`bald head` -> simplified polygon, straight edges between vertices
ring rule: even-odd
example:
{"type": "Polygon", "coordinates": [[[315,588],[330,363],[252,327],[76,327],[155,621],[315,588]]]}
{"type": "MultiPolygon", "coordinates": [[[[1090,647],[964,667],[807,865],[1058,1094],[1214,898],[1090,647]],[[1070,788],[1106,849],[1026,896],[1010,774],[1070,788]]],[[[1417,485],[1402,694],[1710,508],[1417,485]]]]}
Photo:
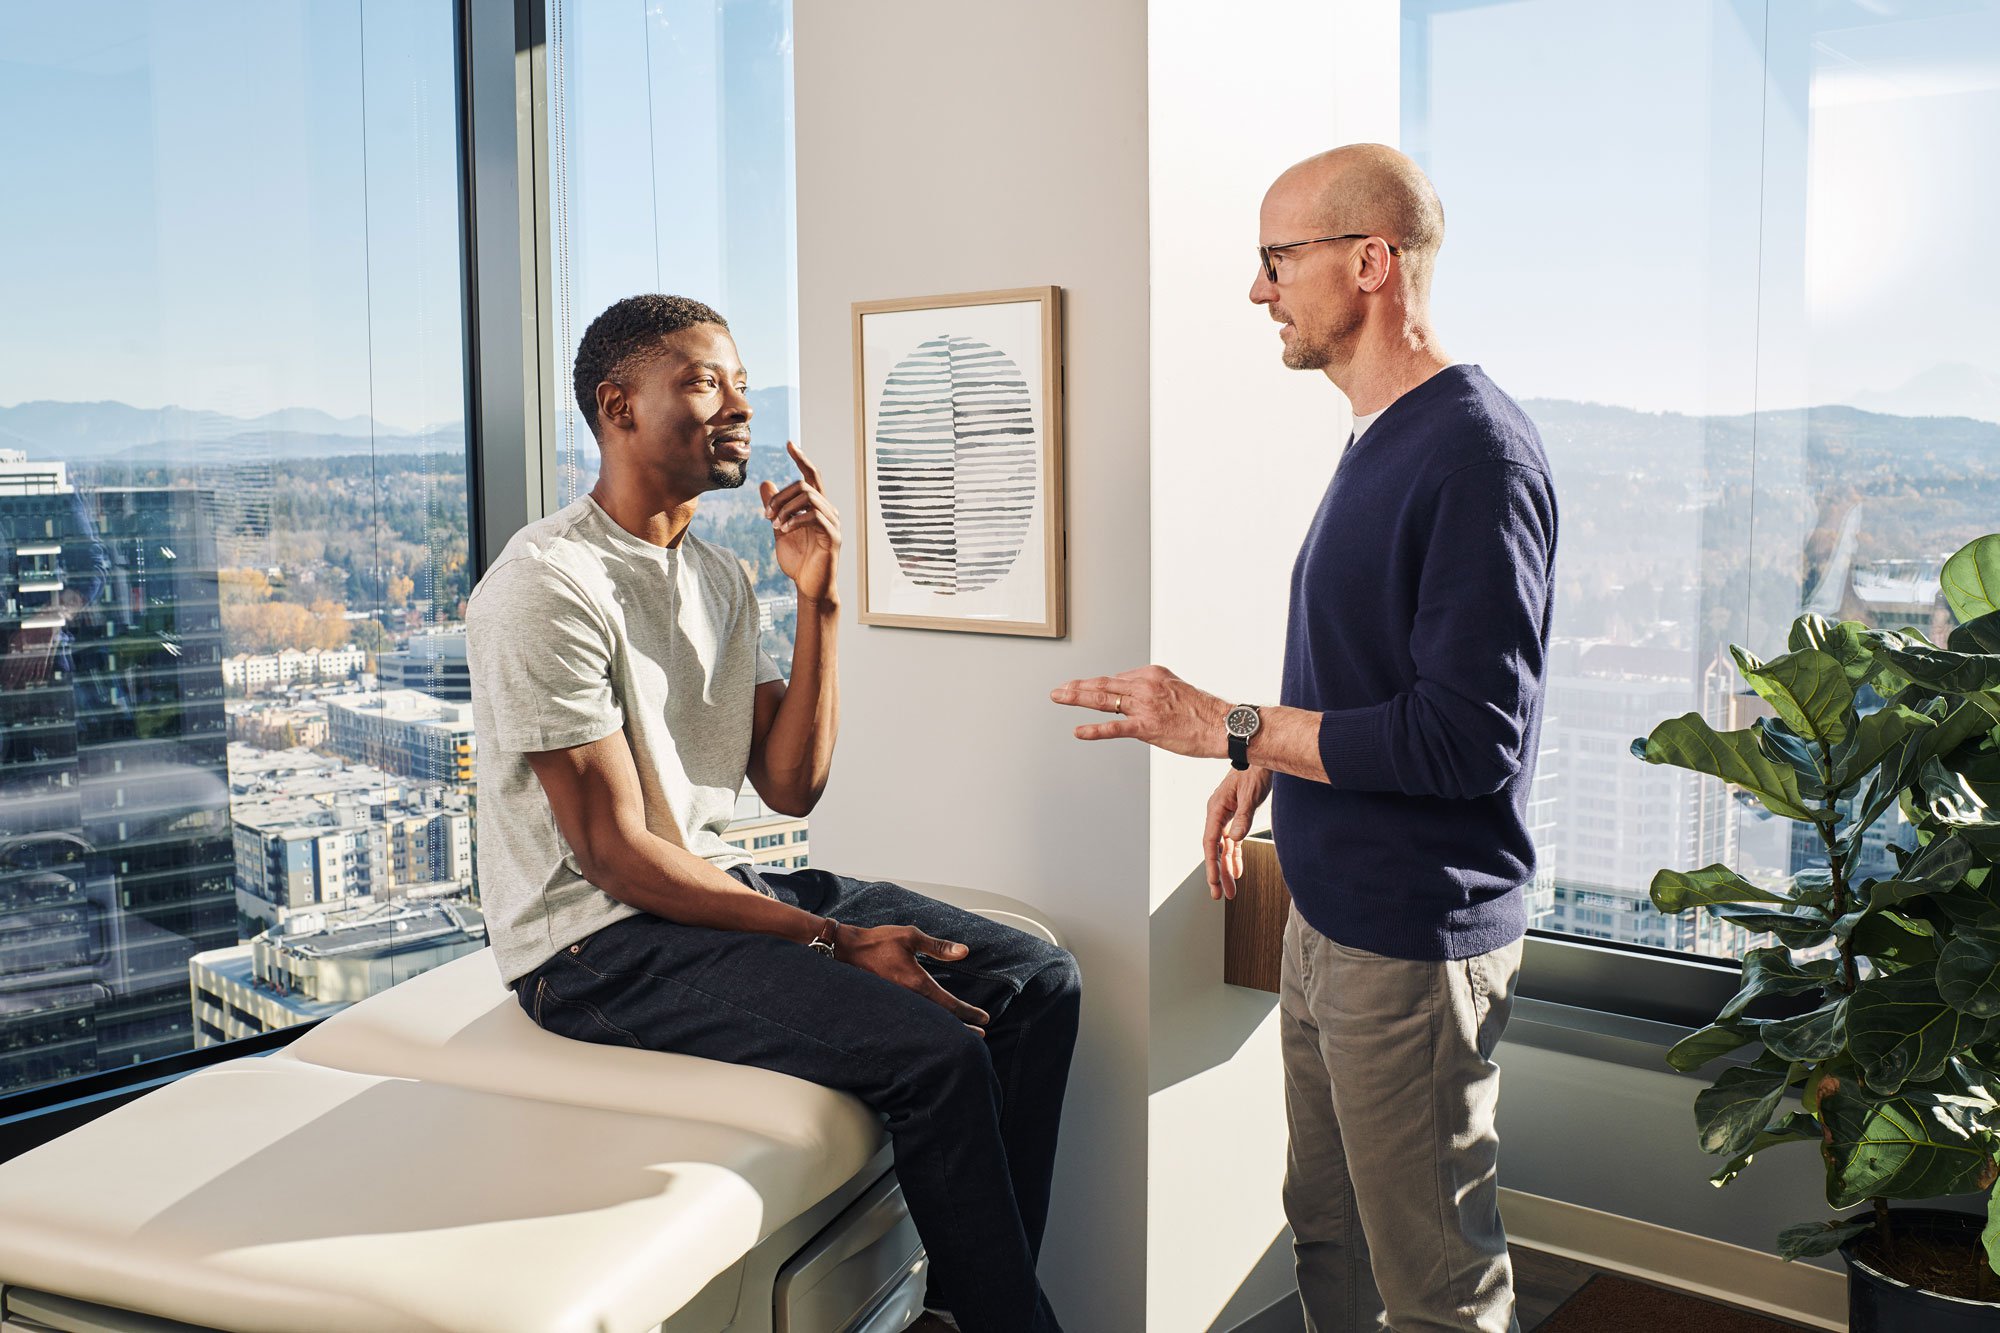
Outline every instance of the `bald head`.
{"type": "Polygon", "coordinates": [[[1328,231],[1365,233],[1382,237],[1403,250],[1403,268],[1417,298],[1427,297],[1436,257],[1444,239],[1443,207],[1428,177],[1410,158],[1395,149],[1379,144],[1354,144],[1320,153],[1289,168],[1272,187],[1272,196],[1285,195],[1328,231]]]}

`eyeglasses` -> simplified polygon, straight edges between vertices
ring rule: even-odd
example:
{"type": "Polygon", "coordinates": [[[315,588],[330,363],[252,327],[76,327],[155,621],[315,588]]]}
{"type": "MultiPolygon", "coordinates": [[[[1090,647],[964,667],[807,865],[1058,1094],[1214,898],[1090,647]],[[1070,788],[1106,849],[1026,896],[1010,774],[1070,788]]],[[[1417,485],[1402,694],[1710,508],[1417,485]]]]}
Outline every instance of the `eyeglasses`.
{"type": "MultiPolygon", "coordinates": [[[[1272,245],[1259,245],[1258,250],[1263,270],[1267,280],[1275,284],[1278,280],[1274,255],[1281,251],[1325,242],[1372,238],[1370,234],[1354,233],[1328,236],[1272,245]]],[[[1391,256],[1400,256],[1401,247],[1384,241],[1391,256]]]]}

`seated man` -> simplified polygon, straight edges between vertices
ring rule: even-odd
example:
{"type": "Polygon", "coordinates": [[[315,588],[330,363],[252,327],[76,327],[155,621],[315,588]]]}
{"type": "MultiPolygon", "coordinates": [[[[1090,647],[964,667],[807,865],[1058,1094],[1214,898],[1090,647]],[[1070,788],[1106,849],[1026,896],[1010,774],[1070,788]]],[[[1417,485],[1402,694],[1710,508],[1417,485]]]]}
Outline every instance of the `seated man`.
{"type": "Polygon", "coordinates": [[[837,729],[838,519],[808,458],[790,446],[803,480],[760,489],[780,565],[799,591],[795,668],[789,686],[761,647],[755,591],[736,556],[691,534],[700,495],[745,482],[752,414],[736,346],[721,315],[692,300],[647,294],[617,302],[591,323],[576,352],[577,405],[601,446],[601,476],[590,494],[516,534],[473,593],[467,616],[477,735],[482,899],[501,974],[540,1027],[570,1037],[766,1067],[851,1093],[885,1116],[908,1209],[933,1261],[924,1325],[988,1333],[1055,1333],[1059,1326],[1035,1278],[1081,993],[1074,958],[1043,941],[891,884],[859,882],[819,870],[762,873],[724,839],[745,774],[773,810],[806,816],[826,784],[837,729]]]}

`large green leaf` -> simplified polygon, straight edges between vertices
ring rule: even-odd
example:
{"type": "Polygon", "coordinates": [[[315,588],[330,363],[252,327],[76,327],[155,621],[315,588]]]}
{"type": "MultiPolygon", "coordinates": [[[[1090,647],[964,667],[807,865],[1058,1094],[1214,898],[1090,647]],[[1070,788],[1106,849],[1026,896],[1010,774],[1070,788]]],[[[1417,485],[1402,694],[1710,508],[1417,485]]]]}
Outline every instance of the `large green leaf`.
{"type": "Polygon", "coordinates": [[[1967,653],[2000,654],[2000,612],[1989,612],[1954,628],[1949,635],[1946,646],[1953,651],[1967,653]]]}
{"type": "Polygon", "coordinates": [[[2000,1022],[1963,1013],[1946,1003],[1939,993],[1935,973],[1926,966],[1863,982],[1852,996],[1847,1017],[1850,1050],[1861,1067],[1867,1088],[1875,1094],[1894,1094],[1907,1083],[1922,1083],[1941,1076],[1949,1059],[1961,1049],[1989,1039],[2000,1026],[2000,1022]]]}
{"type": "Polygon", "coordinates": [[[1948,834],[1932,838],[1915,851],[1896,878],[1886,883],[1922,887],[1920,891],[1933,893],[1948,890],[1958,884],[1972,868],[1972,852],[1960,839],[1948,834]]]}
{"type": "Polygon", "coordinates": [[[1809,909],[1795,912],[1743,904],[1716,904],[1707,909],[1715,916],[1731,922],[1754,934],[1770,933],[1783,945],[1799,949],[1814,948],[1833,938],[1832,924],[1820,913],[1809,909]]]}
{"type": "Polygon", "coordinates": [[[1771,1121],[1787,1085],[1787,1074],[1738,1066],[1725,1070],[1713,1086],[1696,1095],[1695,1111],[1700,1147],[1709,1154],[1734,1156],[1746,1153],[1771,1121]]]}
{"type": "Polygon", "coordinates": [[[1846,739],[1854,720],[1854,688],[1841,661],[1826,652],[1811,648],[1788,653],[1763,663],[1734,646],[1731,651],[1743,676],[1793,730],[1806,739],[1832,745],[1846,739]]]}
{"type": "Polygon", "coordinates": [[[1782,1121],[1768,1127],[1756,1137],[1748,1150],[1734,1157],[1711,1176],[1711,1183],[1717,1186],[1728,1184],[1750,1164],[1754,1156],[1770,1147],[1792,1142],[1822,1140],[1822,1129],[1813,1117],[1802,1112],[1793,1112],[1782,1121]]]}
{"type": "Polygon", "coordinates": [[[1930,920],[1891,909],[1869,912],[1852,930],[1847,944],[1854,955],[1869,959],[1880,974],[1933,962],[1938,954],[1937,928],[1930,920]]]}
{"type": "Polygon", "coordinates": [[[1960,827],[1988,822],[1991,816],[1985,794],[1961,772],[1947,767],[1940,759],[1932,758],[1924,764],[1919,774],[1917,789],[1932,817],[1960,827]]]}
{"type": "Polygon", "coordinates": [[[1979,855],[1989,860],[2000,860],[2000,821],[1985,819],[1960,820],[1947,817],[1939,821],[1952,829],[1956,836],[1963,838],[1979,855]]]}
{"type": "Polygon", "coordinates": [[[1940,693],[1959,695],[1988,692],[2000,688],[2000,657],[1984,654],[1971,654],[1930,647],[1913,646],[1900,649],[1883,649],[1883,656],[1888,664],[1917,684],[1940,693]]]}
{"type": "Polygon", "coordinates": [[[1713,1060],[1756,1041],[1761,1020],[1741,1020],[1737,1021],[1721,1021],[1698,1030],[1674,1045],[1666,1054],[1666,1061],[1672,1068],[1684,1072],[1692,1072],[1713,1060]]]}
{"type": "Polygon", "coordinates": [[[1746,951],[1742,959],[1742,984],[1740,990],[1718,1011],[1716,1023],[1727,1023],[1739,1017],[1750,1003],[1761,996],[1799,994],[1822,988],[1838,980],[1840,974],[1838,960],[1818,959],[1801,964],[1794,962],[1789,949],[1782,947],[1765,947],[1746,951]]]}
{"type": "Polygon", "coordinates": [[[1634,741],[1632,753],[1648,762],[1671,765],[1714,776],[1750,791],[1774,814],[1809,822],[1824,815],[1808,806],[1800,794],[1796,774],[1788,767],[1777,763],[1761,752],[1750,729],[1718,733],[1699,714],[1691,713],[1659,723],[1649,737],[1634,741]]]}
{"type": "Polygon", "coordinates": [[[1917,1090],[1881,1099],[1847,1083],[1839,1089],[1819,1099],[1820,1116],[1831,1136],[1826,1146],[1828,1204],[1839,1210],[1871,1198],[1924,1199],[1962,1192],[1977,1185],[1991,1158],[1968,1126],[1961,1110],[1928,1091],[1917,1090]]]}
{"type": "Polygon", "coordinates": [[[1833,1252],[1848,1240],[1869,1230],[1875,1224],[1871,1214],[1848,1219],[1798,1224],[1781,1230],[1778,1239],[1778,1255],[1786,1261],[1821,1256],[1833,1252]]]}
{"type": "Polygon", "coordinates": [[[1967,743],[1990,734],[2000,725],[2000,699],[1975,694],[1951,705],[1933,733],[1924,737],[1912,756],[1910,767],[1913,773],[1931,758],[1948,758],[1967,743]]]}
{"type": "Polygon", "coordinates": [[[1933,901],[1953,926],[1960,930],[2000,930],[2000,881],[1989,875],[1976,884],[1970,877],[1949,893],[1937,896],[1933,901]]]}
{"type": "Polygon", "coordinates": [[[1836,791],[1842,791],[1860,780],[1883,759],[1902,746],[1917,732],[1934,728],[1937,724],[1933,719],[1905,705],[1891,705],[1861,716],[1851,736],[1833,751],[1834,766],[1828,785],[1836,791]]]}
{"type": "Polygon", "coordinates": [[[1719,864],[1688,872],[1663,869],[1656,874],[1651,885],[1651,901],[1660,912],[1679,913],[1694,907],[1719,903],[1744,902],[1782,903],[1788,901],[1777,894],[1753,884],[1726,866],[1719,864]]]}
{"type": "Polygon", "coordinates": [[[1925,766],[1933,759],[1950,755],[1974,739],[1991,733],[2000,722],[2000,698],[1976,695],[1954,704],[1935,700],[1926,710],[1943,710],[1934,728],[1913,733],[1905,743],[1894,765],[1883,765],[1863,790],[1858,802],[1863,808],[1841,832],[1841,851],[1851,855],[1870,826],[1898,800],[1902,790],[1916,784],[1925,766]]]}
{"type": "Polygon", "coordinates": [[[1955,616],[1962,621],[1970,621],[2000,609],[2000,535],[1988,535],[1977,539],[1959,550],[1947,560],[1941,573],[1942,591],[1955,616]]]}
{"type": "Polygon", "coordinates": [[[1825,908],[1830,904],[1833,896],[1833,883],[1831,871],[1824,867],[1810,867],[1794,873],[1788,888],[1791,899],[1799,904],[1825,908]]]}
{"type": "Polygon", "coordinates": [[[1875,657],[1878,636],[1868,627],[1856,621],[1831,622],[1815,614],[1807,614],[1796,621],[1791,632],[1788,646],[1791,651],[1818,649],[1840,661],[1850,681],[1857,685],[1871,679],[1879,669],[1875,657]]]}
{"type": "Polygon", "coordinates": [[[1801,797],[1808,800],[1819,800],[1825,798],[1828,773],[1822,766],[1820,750],[1815,743],[1798,735],[1781,718],[1759,719],[1753,722],[1752,729],[1761,752],[1776,763],[1786,766],[1796,775],[1801,797]]]}
{"type": "Polygon", "coordinates": [[[1976,1018],[1992,1018],[2000,1014],[2000,931],[1974,929],[1955,932],[1946,942],[1940,952],[1937,965],[1937,980],[1940,996],[1955,1009],[1976,1018]]]}
{"type": "MultiPolygon", "coordinates": [[[[1845,943],[1861,923],[1878,912],[1918,897],[1949,892],[1958,885],[1971,865],[1971,851],[1962,839],[1949,836],[1934,839],[1916,855],[1898,878],[1874,883],[1869,889],[1864,905],[1842,917],[1834,926],[1835,939],[1845,943]]],[[[1930,933],[1920,927],[1910,927],[1916,933],[1930,933]]]]}
{"type": "Polygon", "coordinates": [[[1849,998],[1843,995],[1804,1015],[1765,1023],[1760,1032],[1761,1039],[1769,1052],[1791,1061],[1817,1063],[1838,1054],[1847,1044],[1846,1021],[1849,998]]]}

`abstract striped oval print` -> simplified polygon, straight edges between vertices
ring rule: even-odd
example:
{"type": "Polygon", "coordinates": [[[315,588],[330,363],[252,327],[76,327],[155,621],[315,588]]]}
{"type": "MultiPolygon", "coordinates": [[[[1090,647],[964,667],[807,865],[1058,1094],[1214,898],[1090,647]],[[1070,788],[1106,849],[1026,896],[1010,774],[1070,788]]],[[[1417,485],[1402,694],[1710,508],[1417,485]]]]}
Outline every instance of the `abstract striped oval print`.
{"type": "Polygon", "coordinates": [[[1033,517],[1039,443],[1026,376],[1009,356],[979,340],[946,334],[924,342],[889,372],[878,407],[875,463],[881,520],[900,569],[915,584],[944,596],[987,589],[1005,576],[1019,557],[1033,517]]]}

